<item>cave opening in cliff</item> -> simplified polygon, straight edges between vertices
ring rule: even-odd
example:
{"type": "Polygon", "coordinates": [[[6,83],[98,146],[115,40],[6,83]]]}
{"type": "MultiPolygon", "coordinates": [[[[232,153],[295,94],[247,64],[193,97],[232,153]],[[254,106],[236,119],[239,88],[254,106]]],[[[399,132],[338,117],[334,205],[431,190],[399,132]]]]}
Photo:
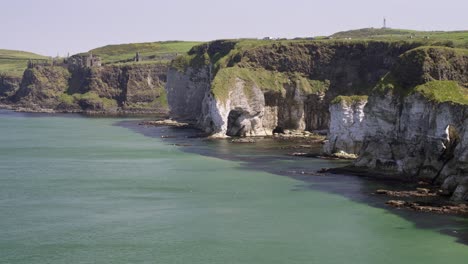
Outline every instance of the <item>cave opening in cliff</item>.
{"type": "Polygon", "coordinates": [[[241,124],[242,118],[242,117],[244,113],[242,110],[238,109],[234,109],[229,112],[228,117],[227,128],[226,135],[229,136],[239,137],[244,136],[246,135],[245,128],[245,126],[241,124]]]}
{"type": "Polygon", "coordinates": [[[279,126],[276,126],[274,130],[271,132],[274,134],[284,134],[285,132],[284,133],[284,128],[279,126]]]}
{"type": "Polygon", "coordinates": [[[460,140],[460,135],[456,127],[452,125],[448,125],[446,129],[447,139],[447,150],[450,150],[453,154],[453,152],[455,148],[458,144],[460,140]]]}
{"type": "Polygon", "coordinates": [[[448,162],[450,162],[455,156],[455,150],[461,139],[460,136],[459,130],[453,125],[448,125],[445,130],[444,141],[445,150],[443,152],[439,157],[439,161],[443,161],[443,164],[439,170],[436,176],[432,179],[432,184],[436,183],[440,176],[442,171],[448,162]]]}
{"type": "Polygon", "coordinates": [[[446,135],[444,146],[445,144],[445,149],[441,156],[440,155],[439,160],[444,160],[442,161],[447,162],[451,160],[454,156],[455,149],[457,146],[460,140],[460,135],[458,130],[455,126],[451,125],[448,125],[445,130],[445,137],[446,135]]]}

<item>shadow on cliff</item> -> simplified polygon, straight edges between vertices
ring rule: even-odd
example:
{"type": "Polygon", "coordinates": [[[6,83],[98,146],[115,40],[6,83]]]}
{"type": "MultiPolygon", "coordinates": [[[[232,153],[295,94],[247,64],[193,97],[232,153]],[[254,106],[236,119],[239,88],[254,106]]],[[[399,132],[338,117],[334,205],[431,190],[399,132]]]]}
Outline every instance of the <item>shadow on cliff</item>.
{"type": "MultiPolygon", "coordinates": [[[[468,244],[468,219],[451,215],[442,215],[434,213],[425,213],[413,211],[406,209],[398,209],[390,207],[384,203],[392,197],[373,194],[378,189],[406,190],[416,188],[411,184],[406,184],[403,189],[401,182],[393,180],[378,180],[368,177],[362,177],[346,175],[320,174],[315,171],[325,167],[337,167],[347,165],[348,162],[288,156],[288,153],[294,152],[290,142],[281,142],[270,140],[265,140],[252,144],[234,144],[227,140],[209,140],[197,137],[200,132],[194,129],[185,129],[165,127],[149,127],[138,125],[138,121],[122,121],[115,124],[130,129],[145,136],[159,138],[168,144],[179,146],[181,151],[240,162],[243,170],[258,170],[283,176],[287,176],[303,182],[290,191],[305,191],[310,189],[327,192],[345,197],[350,200],[386,210],[387,213],[395,214],[414,223],[419,228],[432,230],[455,237],[459,243],[468,244]]],[[[319,153],[320,145],[310,148],[319,153]]]]}

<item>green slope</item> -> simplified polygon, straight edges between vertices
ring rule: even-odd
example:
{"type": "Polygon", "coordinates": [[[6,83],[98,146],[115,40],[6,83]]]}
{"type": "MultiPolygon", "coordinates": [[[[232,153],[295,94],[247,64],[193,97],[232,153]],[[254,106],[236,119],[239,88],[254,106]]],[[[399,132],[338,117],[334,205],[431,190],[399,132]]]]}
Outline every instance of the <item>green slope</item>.
{"type": "Polygon", "coordinates": [[[155,42],[109,45],[91,50],[88,52],[101,57],[104,63],[114,63],[131,61],[135,56],[138,51],[145,61],[169,61],[174,58],[178,54],[185,53],[190,50],[194,46],[200,44],[200,42],[170,41],[164,42],[155,42]]]}
{"type": "Polygon", "coordinates": [[[29,59],[49,59],[49,57],[44,56],[29,52],[10,50],[0,49],[0,74],[11,76],[21,76],[26,68],[29,59]]]}
{"type": "Polygon", "coordinates": [[[432,81],[416,87],[415,86],[414,91],[422,94],[426,97],[433,101],[438,102],[453,102],[461,104],[468,105],[468,89],[461,87],[457,82],[453,81],[432,81]]]}
{"type": "Polygon", "coordinates": [[[344,39],[348,38],[370,40],[388,40],[392,41],[399,40],[420,41],[424,42],[428,45],[442,45],[446,46],[468,48],[468,30],[462,31],[420,31],[403,29],[379,28],[365,28],[361,29],[338,32],[330,36],[335,39],[344,39]]]}

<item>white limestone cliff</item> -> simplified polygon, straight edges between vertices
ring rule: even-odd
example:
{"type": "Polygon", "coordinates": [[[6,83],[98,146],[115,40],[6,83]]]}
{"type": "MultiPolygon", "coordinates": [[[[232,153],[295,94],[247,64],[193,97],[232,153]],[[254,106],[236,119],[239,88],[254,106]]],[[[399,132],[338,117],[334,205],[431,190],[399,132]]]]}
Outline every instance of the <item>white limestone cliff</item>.
{"type": "Polygon", "coordinates": [[[364,126],[364,108],[367,102],[365,97],[355,100],[350,99],[346,101],[345,97],[341,97],[342,99],[337,102],[331,104],[329,108],[330,114],[330,125],[327,140],[324,145],[324,152],[329,155],[336,153],[343,152],[351,154],[358,154],[363,142],[366,130],[364,126]]]}
{"type": "Polygon", "coordinates": [[[279,127],[283,129],[305,130],[313,124],[323,124],[324,120],[318,119],[314,113],[323,111],[323,95],[317,94],[306,94],[296,85],[285,86],[283,92],[264,91],[255,84],[249,83],[240,78],[236,78],[234,84],[227,88],[227,97],[222,99],[216,97],[212,92],[210,70],[208,66],[201,69],[195,69],[188,67],[183,73],[173,68],[169,70],[166,88],[171,116],[176,119],[186,121],[192,121],[201,129],[215,137],[242,136],[261,136],[272,135],[275,128],[279,127]]]}
{"type": "Polygon", "coordinates": [[[355,162],[355,166],[362,167],[381,173],[398,174],[413,178],[424,179],[440,184],[445,195],[451,195],[453,200],[460,201],[468,201],[468,106],[450,102],[438,103],[429,100],[418,92],[408,96],[401,100],[390,92],[384,95],[374,95],[370,97],[363,111],[364,102],[349,104],[341,102],[330,107],[331,119],[330,125],[329,140],[324,147],[324,152],[331,153],[341,150],[351,153],[359,154],[359,158],[355,162]]]}

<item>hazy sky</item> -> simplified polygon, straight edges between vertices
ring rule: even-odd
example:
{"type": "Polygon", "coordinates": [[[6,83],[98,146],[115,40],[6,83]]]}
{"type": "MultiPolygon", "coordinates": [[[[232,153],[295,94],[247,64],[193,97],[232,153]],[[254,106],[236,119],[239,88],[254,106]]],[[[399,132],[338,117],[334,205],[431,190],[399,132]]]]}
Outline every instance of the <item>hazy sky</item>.
{"type": "Polygon", "coordinates": [[[0,48],[9,49],[25,50],[47,55],[61,55],[72,54],[109,44],[166,40],[209,40],[227,38],[254,37],[287,37],[327,35],[344,30],[368,27],[381,27],[383,16],[387,17],[387,26],[394,28],[402,28],[422,30],[468,30],[468,0],[328,0],[324,1],[306,0],[238,0],[234,1],[220,0],[84,0],[0,0],[0,48]]]}

